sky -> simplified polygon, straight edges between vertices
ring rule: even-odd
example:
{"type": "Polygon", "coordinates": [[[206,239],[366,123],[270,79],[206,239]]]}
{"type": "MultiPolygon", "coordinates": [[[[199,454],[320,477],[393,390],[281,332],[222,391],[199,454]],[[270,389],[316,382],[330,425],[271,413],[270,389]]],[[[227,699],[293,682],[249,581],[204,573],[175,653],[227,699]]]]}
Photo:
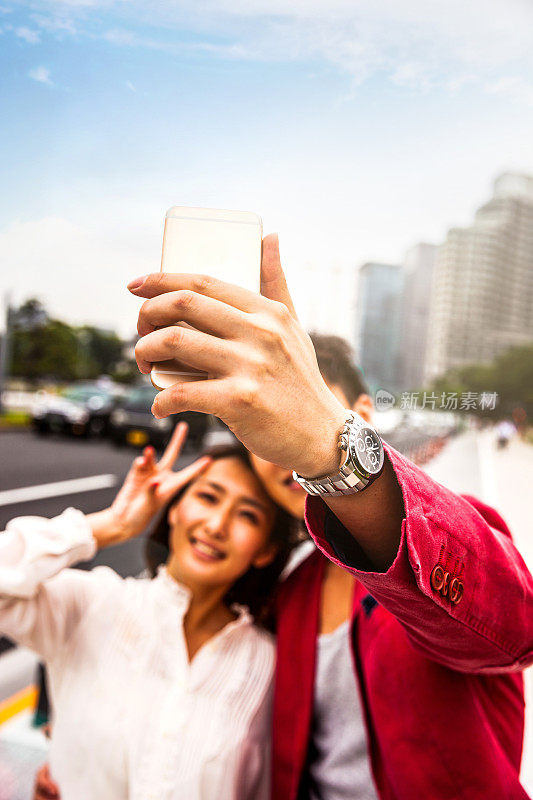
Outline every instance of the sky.
{"type": "Polygon", "coordinates": [[[441,242],[450,227],[469,224],[477,208],[490,197],[493,178],[505,170],[533,173],[533,4],[528,0],[333,0],[159,0],[40,0],[36,3],[0,0],[0,295],[16,304],[37,295],[53,315],[76,324],[93,323],[132,335],[139,303],[124,287],[131,278],[159,269],[164,213],[173,204],[251,210],[262,216],[265,232],[279,231],[283,262],[302,322],[348,335],[354,326],[353,278],[364,261],[401,262],[408,247],[419,241],[441,242]]]}

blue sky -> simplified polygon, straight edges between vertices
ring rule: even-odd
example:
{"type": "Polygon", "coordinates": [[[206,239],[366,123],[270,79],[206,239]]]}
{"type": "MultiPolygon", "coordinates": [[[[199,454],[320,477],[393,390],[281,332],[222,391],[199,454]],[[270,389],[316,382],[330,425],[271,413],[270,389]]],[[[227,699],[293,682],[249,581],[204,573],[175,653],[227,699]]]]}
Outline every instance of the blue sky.
{"type": "Polygon", "coordinates": [[[174,204],[250,209],[262,215],[266,231],[278,229],[288,276],[305,322],[311,326],[318,300],[331,311],[332,326],[351,311],[351,288],[337,305],[320,284],[336,291],[364,260],[400,261],[407,247],[419,240],[440,241],[451,225],[468,224],[476,207],[489,196],[492,179],[505,168],[533,172],[533,59],[531,41],[533,8],[520,0],[469,0],[466,10],[458,0],[438,4],[413,0],[294,0],[140,2],[117,0],[41,0],[37,3],[0,1],[0,110],[0,157],[3,191],[0,198],[0,292],[10,291],[15,302],[37,293],[59,317],[114,326],[126,333],[134,328],[136,304],[123,290],[129,278],[158,268],[164,211],[174,204]]]}

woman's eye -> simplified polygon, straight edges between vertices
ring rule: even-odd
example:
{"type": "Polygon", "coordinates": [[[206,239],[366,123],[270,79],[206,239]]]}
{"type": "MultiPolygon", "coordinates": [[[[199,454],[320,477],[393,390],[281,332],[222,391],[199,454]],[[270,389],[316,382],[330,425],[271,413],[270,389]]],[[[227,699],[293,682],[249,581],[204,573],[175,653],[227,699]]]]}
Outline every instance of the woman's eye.
{"type": "Polygon", "coordinates": [[[212,504],[216,502],[216,496],[210,493],[206,492],[200,492],[199,491],[198,496],[205,501],[212,504]]]}
{"type": "Polygon", "coordinates": [[[259,520],[257,516],[257,515],[252,512],[248,511],[242,511],[240,515],[247,519],[254,524],[259,524],[259,520]]]}

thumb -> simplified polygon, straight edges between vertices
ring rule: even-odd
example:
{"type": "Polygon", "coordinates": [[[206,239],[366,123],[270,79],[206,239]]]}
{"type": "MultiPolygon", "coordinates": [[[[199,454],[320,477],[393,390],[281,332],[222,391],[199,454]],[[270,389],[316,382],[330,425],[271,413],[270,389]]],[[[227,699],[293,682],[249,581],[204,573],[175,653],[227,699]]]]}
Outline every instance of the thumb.
{"type": "Polygon", "coordinates": [[[281,266],[279,250],[279,242],[277,234],[269,234],[263,238],[262,249],[261,276],[261,294],[265,297],[269,299],[281,302],[286,305],[293,317],[298,318],[287,285],[284,273],[281,266]]]}

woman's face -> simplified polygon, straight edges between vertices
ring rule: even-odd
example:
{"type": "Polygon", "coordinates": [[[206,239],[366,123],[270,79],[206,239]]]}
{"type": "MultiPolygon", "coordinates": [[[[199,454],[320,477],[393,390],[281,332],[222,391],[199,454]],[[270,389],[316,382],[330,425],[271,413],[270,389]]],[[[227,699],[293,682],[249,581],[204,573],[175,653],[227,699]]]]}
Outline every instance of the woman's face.
{"type": "Polygon", "coordinates": [[[170,530],[169,540],[170,548],[169,571],[179,580],[190,587],[229,587],[252,566],[263,567],[270,563],[275,556],[275,549],[268,542],[276,514],[275,507],[252,470],[237,457],[218,459],[196,480],[191,484],[179,500],[171,508],[168,515],[170,530]]]}

